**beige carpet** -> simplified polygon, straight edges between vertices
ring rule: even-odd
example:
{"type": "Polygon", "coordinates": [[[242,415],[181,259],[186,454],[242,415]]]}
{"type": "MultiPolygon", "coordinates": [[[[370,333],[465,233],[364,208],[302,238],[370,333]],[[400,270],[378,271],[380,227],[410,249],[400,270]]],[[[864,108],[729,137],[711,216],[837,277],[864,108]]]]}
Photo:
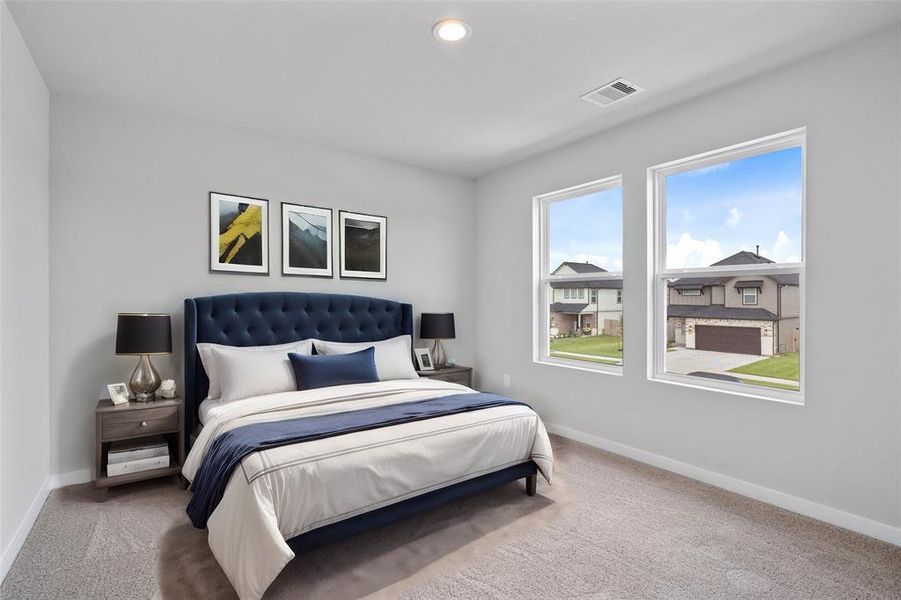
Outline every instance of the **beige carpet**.
{"type": "MultiPolygon", "coordinates": [[[[552,488],[540,482],[538,496],[528,498],[519,482],[320,550],[302,554],[292,561],[269,590],[266,599],[345,598],[533,598],[788,599],[901,598],[901,549],[556,437],[558,480],[552,488]]],[[[189,495],[170,479],[113,490],[107,503],[97,503],[91,486],[76,486],[53,492],[0,591],[2,599],[134,598],[139,599],[234,598],[234,594],[207,547],[205,532],[192,528],[183,512],[189,495]]]]}

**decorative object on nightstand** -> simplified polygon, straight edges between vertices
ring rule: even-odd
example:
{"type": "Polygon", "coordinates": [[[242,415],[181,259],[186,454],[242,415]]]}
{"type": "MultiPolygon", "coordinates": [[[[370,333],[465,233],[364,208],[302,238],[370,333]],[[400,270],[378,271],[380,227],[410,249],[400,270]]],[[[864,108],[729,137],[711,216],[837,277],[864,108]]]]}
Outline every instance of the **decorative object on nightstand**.
{"type": "Polygon", "coordinates": [[[432,350],[432,361],[436,369],[440,370],[444,368],[446,363],[446,356],[441,343],[441,339],[455,339],[455,325],[453,313],[422,313],[420,324],[420,339],[430,339],[434,340],[432,350]]]}
{"type": "Polygon", "coordinates": [[[419,377],[446,381],[461,384],[471,388],[472,386],[472,367],[454,366],[435,371],[418,371],[419,377]]]}
{"type": "Polygon", "coordinates": [[[430,372],[436,370],[431,360],[431,356],[429,348],[415,348],[414,353],[416,357],[417,365],[417,371],[430,372]]]}
{"type": "Polygon", "coordinates": [[[159,389],[159,394],[161,398],[171,399],[176,397],[176,385],[174,380],[170,379],[165,379],[167,380],[163,380],[159,389]]]}
{"type": "Polygon", "coordinates": [[[177,398],[163,399],[150,403],[129,402],[121,405],[114,405],[110,399],[99,400],[95,412],[95,486],[104,490],[104,498],[109,487],[178,474],[184,461],[184,426],[185,421],[183,400],[177,398]]]}
{"type": "Polygon", "coordinates": [[[169,314],[134,313],[118,313],[116,343],[116,355],[138,355],[140,358],[128,385],[138,402],[147,402],[153,400],[161,382],[160,376],[150,361],[150,355],[167,354],[172,353],[171,330],[171,320],[169,314]]]}
{"type": "Polygon", "coordinates": [[[125,383],[108,384],[107,389],[111,400],[114,405],[124,404],[129,402],[129,392],[125,383]]]}

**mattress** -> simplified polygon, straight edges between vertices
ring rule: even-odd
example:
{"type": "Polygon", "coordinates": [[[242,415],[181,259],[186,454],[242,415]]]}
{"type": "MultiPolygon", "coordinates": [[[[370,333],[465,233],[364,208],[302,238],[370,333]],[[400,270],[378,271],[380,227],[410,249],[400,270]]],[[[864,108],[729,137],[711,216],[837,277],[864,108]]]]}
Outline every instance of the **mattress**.
{"type": "MultiPolygon", "coordinates": [[[[537,414],[525,405],[497,407],[363,431],[253,452],[245,457],[231,475],[220,502],[207,523],[211,550],[242,600],[258,600],[294,554],[284,541],[311,530],[446,486],[532,460],[549,484],[553,474],[553,456],[547,433],[537,414]]],[[[221,434],[246,425],[342,412],[466,393],[474,390],[457,384],[427,379],[380,382],[268,395],[233,403],[213,405],[204,413],[207,420],[185,463],[183,474],[192,482],[208,449],[221,434]]]]}

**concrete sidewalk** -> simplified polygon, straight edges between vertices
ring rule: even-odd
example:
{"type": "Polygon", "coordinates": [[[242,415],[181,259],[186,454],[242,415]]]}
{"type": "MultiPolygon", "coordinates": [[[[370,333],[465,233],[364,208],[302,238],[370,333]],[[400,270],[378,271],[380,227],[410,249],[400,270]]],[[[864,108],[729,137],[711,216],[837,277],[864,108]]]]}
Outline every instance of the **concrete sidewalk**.
{"type": "Polygon", "coordinates": [[[797,386],[798,381],[754,375],[733,373],[729,370],[763,360],[768,357],[741,354],[709,351],[681,348],[677,348],[666,353],[666,368],[667,372],[679,374],[689,374],[695,372],[703,372],[721,374],[742,379],[748,379],[777,384],[797,386]]]}

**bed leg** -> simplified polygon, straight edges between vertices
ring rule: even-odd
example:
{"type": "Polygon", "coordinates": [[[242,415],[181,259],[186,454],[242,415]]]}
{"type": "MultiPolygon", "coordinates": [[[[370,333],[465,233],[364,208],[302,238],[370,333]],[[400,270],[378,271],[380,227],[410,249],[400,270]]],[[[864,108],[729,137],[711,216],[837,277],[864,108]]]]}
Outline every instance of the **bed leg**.
{"type": "Polygon", "coordinates": [[[537,474],[533,474],[525,478],[526,490],[527,496],[533,496],[536,494],[537,484],[537,474]]]}

